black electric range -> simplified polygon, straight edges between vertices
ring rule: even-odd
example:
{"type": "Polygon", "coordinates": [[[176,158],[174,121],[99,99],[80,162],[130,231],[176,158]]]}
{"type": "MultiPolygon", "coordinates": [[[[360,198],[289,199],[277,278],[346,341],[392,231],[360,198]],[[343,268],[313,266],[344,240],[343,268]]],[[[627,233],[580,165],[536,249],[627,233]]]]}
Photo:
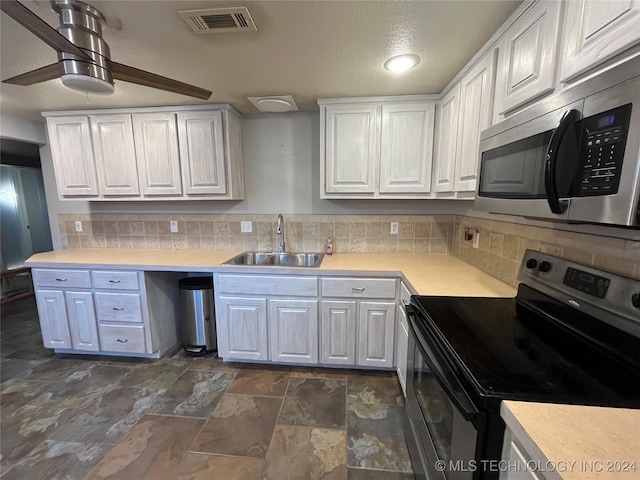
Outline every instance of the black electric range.
{"type": "MultiPolygon", "coordinates": [[[[500,459],[504,424],[499,415],[500,401],[512,400],[633,408],[640,408],[640,282],[536,252],[526,251],[519,276],[520,284],[516,298],[494,298],[413,296],[407,310],[411,332],[407,385],[407,410],[413,433],[408,439],[413,457],[420,453],[420,461],[414,458],[414,463],[423,465],[430,479],[449,478],[446,473],[430,469],[436,460],[500,459]]],[[[476,471],[463,478],[493,478],[493,473],[476,471]]]]}

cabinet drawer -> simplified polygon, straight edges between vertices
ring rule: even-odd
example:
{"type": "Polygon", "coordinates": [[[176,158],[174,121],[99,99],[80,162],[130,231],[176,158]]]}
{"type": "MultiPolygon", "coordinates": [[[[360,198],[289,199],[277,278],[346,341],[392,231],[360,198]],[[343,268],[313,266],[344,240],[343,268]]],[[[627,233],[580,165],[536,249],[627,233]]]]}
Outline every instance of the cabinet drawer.
{"type": "Polygon", "coordinates": [[[116,322],[130,322],[143,323],[142,315],[141,294],[107,293],[101,293],[99,292],[95,294],[96,305],[96,309],[99,321],[116,322]]]}
{"type": "Polygon", "coordinates": [[[89,270],[68,270],[62,269],[58,270],[40,269],[33,269],[32,272],[34,283],[36,287],[52,287],[65,288],[69,287],[74,288],[91,288],[92,284],[89,270]]]}
{"type": "Polygon", "coordinates": [[[94,288],[103,289],[130,290],[138,290],[140,289],[138,272],[110,271],[91,271],[94,288]]]}
{"type": "Polygon", "coordinates": [[[126,352],[135,353],[152,353],[147,351],[145,339],[145,327],[141,325],[140,326],[122,325],[99,325],[101,348],[104,351],[126,352]]]}
{"type": "Polygon", "coordinates": [[[220,275],[218,278],[218,284],[214,287],[221,293],[231,294],[268,295],[293,296],[317,296],[318,292],[317,277],[284,276],[220,275]]]}
{"type": "Polygon", "coordinates": [[[396,292],[396,279],[369,279],[347,278],[322,278],[322,293],[323,297],[362,298],[395,298],[396,292]]]}

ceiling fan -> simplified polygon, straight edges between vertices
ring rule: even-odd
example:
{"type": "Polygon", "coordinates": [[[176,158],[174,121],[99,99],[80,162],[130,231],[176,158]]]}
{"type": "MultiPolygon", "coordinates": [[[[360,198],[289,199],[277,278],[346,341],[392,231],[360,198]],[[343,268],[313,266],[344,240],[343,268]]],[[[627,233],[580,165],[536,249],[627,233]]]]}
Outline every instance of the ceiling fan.
{"type": "Polygon", "coordinates": [[[112,61],[108,44],[102,39],[102,26],[105,22],[105,17],[97,10],[91,6],[78,0],[52,0],[51,5],[60,18],[60,26],[57,31],[17,0],[0,0],[0,9],[58,52],[58,62],[5,80],[4,83],[26,86],[58,78],[68,87],[75,90],[97,94],[110,94],[114,92],[114,79],[137,84],[206,100],[211,96],[212,92],[195,86],[112,61]]]}

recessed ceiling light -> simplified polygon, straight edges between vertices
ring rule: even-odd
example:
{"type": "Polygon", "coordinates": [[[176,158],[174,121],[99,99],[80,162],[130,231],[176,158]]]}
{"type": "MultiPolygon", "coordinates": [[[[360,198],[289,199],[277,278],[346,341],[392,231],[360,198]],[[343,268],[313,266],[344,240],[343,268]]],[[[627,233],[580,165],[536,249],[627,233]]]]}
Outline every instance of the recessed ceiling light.
{"type": "Polygon", "coordinates": [[[392,57],[385,62],[384,66],[387,70],[397,72],[401,72],[406,71],[412,68],[418,64],[420,60],[420,57],[414,54],[405,54],[392,57]]]}

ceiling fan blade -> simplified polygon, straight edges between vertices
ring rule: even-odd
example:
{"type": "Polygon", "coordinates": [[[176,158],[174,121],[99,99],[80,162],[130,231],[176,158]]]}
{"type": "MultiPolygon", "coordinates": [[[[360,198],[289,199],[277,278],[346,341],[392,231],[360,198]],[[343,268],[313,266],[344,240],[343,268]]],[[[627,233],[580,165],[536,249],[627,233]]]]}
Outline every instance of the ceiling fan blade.
{"type": "Polygon", "coordinates": [[[209,99],[213,92],[208,90],[142,70],[122,64],[110,61],[112,74],[114,79],[128,82],[150,87],[197,98],[205,100],[209,99]]]}
{"type": "Polygon", "coordinates": [[[93,61],[91,57],[81,49],[75,45],[26,7],[16,0],[0,0],[0,9],[12,18],[34,34],[47,44],[59,52],[71,53],[89,61],[93,61]]]}
{"type": "Polygon", "coordinates": [[[2,83],[12,84],[26,86],[54,79],[59,78],[63,71],[61,63],[54,63],[10,78],[2,81],[2,83]]]}

